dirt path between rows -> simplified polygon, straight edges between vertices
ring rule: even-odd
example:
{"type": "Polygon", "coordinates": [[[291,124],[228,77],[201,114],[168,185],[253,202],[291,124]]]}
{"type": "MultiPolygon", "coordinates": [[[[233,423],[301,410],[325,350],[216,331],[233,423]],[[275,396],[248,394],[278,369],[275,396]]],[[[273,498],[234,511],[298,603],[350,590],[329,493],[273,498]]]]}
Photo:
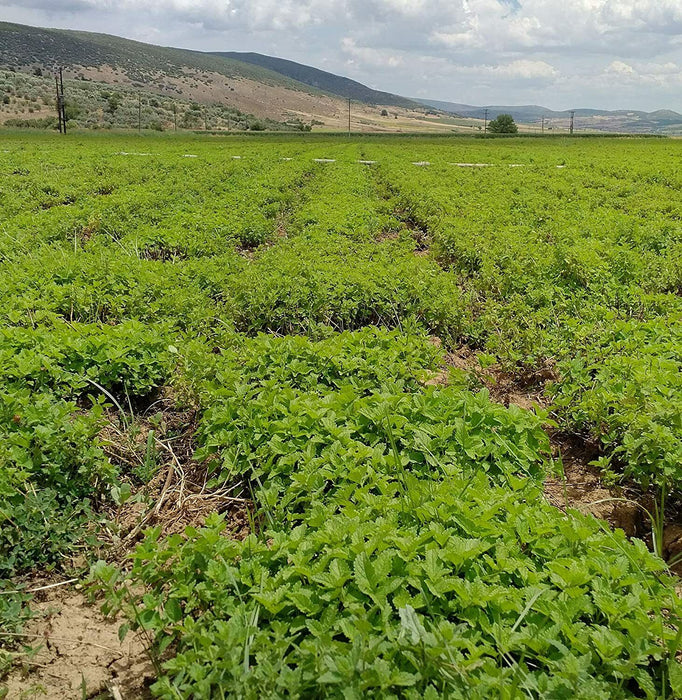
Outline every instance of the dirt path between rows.
{"type": "MultiPolygon", "coordinates": [[[[553,458],[561,462],[563,470],[562,475],[550,476],[544,482],[544,493],[549,503],[564,511],[571,508],[593,515],[624,531],[626,535],[650,541],[650,527],[643,508],[651,509],[652,504],[633,488],[626,486],[615,486],[604,483],[599,469],[591,464],[599,455],[599,446],[588,439],[550,429],[548,431],[553,458]]],[[[444,367],[425,383],[431,385],[447,385],[451,369],[465,371],[489,391],[491,400],[507,406],[514,405],[530,411],[537,407],[547,409],[550,404],[545,393],[547,383],[559,378],[552,363],[539,367],[534,371],[515,375],[504,371],[496,365],[483,369],[479,363],[477,354],[467,347],[462,347],[446,355],[444,367]]],[[[682,529],[672,522],[666,529],[666,554],[671,557],[682,550],[682,529]]],[[[440,341],[433,337],[433,343],[440,346],[440,341]]]]}
{"type": "MultiPolygon", "coordinates": [[[[239,484],[210,487],[208,467],[193,460],[197,414],[191,410],[179,411],[173,396],[162,393],[151,408],[136,415],[132,426],[124,424],[116,412],[111,411],[99,437],[108,456],[124,475],[142,466],[150,445],[154,446],[158,463],[156,475],[145,485],[133,490],[132,497],[118,508],[111,507],[107,513],[109,522],[97,532],[101,549],[96,556],[126,568],[128,557],[150,527],[160,527],[164,536],[183,532],[188,526],[200,528],[212,512],[223,512],[227,522],[225,536],[243,540],[249,532],[252,520],[250,500],[240,496],[239,484]],[[150,415],[154,410],[158,414],[153,423],[150,415]]],[[[121,642],[118,635],[123,619],[104,617],[97,604],[88,600],[77,584],[43,588],[35,592],[30,607],[35,616],[25,627],[21,635],[7,637],[18,644],[11,652],[16,660],[7,678],[0,680],[0,700],[82,700],[87,697],[102,700],[137,700],[151,697],[149,687],[157,675],[147,651],[152,640],[131,632],[121,642]]],[[[44,581],[38,576],[27,585],[29,592],[54,584],[54,580],[44,581]]]]}

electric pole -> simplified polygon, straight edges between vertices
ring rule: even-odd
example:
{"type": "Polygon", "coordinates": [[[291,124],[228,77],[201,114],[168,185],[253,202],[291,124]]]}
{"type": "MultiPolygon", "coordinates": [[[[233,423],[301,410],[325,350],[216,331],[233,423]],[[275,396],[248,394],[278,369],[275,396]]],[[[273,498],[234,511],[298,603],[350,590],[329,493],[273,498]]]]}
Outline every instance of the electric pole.
{"type": "Polygon", "coordinates": [[[138,91],[138,132],[141,133],[141,95],[138,91]]]}
{"type": "Polygon", "coordinates": [[[545,118],[543,114],[542,119],[542,125],[541,130],[544,135],[544,130],[545,118]]]}
{"type": "Polygon", "coordinates": [[[484,113],[484,137],[486,136],[487,132],[487,128],[488,108],[485,108],[484,113]]]}
{"type": "Polygon", "coordinates": [[[59,78],[57,73],[55,70],[56,101],[56,107],[58,115],[58,122],[59,134],[63,133],[62,122],[61,98],[59,86],[59,78]]]}
{"type": "Polygon", "coordinates": [[[55,80],[58,117],[58,124],[60,133],[66,134],[67,127],[66,126],[65,100],[64,96],[63,75],[63,70],[60,66],[59,70],[55,70],[55,80]]]}
{"type": "Polygon", "coordinates": [[[573,135],[574,131],[574,119],[575,111],[571,109],[570,114],[570,125],[569,130],[571,135],[573,135]]]}
{"type": "Polygon", "coordinates": [[[348,135],[350,138],[351,132],[351,99],[349,96],[348,101],[348,135]]]}
{"type": "Polygon", "coordinates": [[[177,107],[175,102],[173,102],[173,106],[174,124],[174,129],[176,133],[177,131],[177,107]]]}

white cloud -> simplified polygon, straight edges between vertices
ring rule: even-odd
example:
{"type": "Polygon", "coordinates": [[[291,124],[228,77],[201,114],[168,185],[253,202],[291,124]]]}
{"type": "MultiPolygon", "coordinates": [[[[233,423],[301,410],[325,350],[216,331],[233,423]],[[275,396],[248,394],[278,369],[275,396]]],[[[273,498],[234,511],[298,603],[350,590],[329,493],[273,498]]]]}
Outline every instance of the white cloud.
{"type": "Polygon", "coordinates": [[[643,108],[652,103],[682,110],[679,68],[682,64],[682,0],[509,0],[144,0],[10,0],[0,0],[0,16],[8,20],[107,32],[136,37],[152,37],[159,43],[206,50],[243,50],[278,55],[325,68],[390,91],[408,95],[425,94],[452,101],[497,103],[562,100],[549,106],[563,108],[589,102],[597,106],[643,108]]]}
{"type": "Polygon", "coordinates": [[[654,63],[642,63],[631,65],[622,61],[613,61],[606,68],[600,77],[604,83],[615,78],[629,85],[649,85],[672,89],[676,86],[682,86],[682,66],[670,61],[664,64],[654,63]]]}
{"type": "Polygon", "coordinates": [[[365,47],[358,47],[355,41],[352,37],[344,37],[341,42],[342,50],[354,60],[358,60],[367,66],[396,68],[405,64],[405,60],[403,56],[395,52],[376,49],[365,47]]]}
{"type": "Polygon", "coordinates": [[[558,76],[558,71],[551,65],[543,61],[520,59],[507,64],[490,67],[486,67],[490,75],[528,80],[539,79],[552,79],[558,76]]]}

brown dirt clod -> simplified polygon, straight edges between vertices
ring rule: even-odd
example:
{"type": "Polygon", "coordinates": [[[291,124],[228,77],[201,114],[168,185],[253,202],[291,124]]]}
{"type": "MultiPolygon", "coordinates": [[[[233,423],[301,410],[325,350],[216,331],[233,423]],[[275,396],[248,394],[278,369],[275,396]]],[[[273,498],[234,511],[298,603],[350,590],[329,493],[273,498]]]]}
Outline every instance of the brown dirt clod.
{"type": "Polygon", "coordinates": [[[597,446],[576,436],[550,435],[552,449],[554,458],[561,458],[564,472],[563,478],[553,477],[547,478],[544,485],[545,496],[551,504],[563,510],[573,508],[584,513],[589,513],[600,519],[608,522],[612,527],[621,529],[630,537],[646,535],[643,512],[635,500],[636,496],[625,489],[604,484],[598,468],[590,464],[599,454],[597,446]]]}
{"type": "Polygon", "coordinates": [[[49,700],[78,700],[82,698],[111,697],[111,688],[115,687],[123,698],[151,698],[148,688],[155,677],[154,668],[146,652],[145,639],[130,632],[121,643],[117,634],[122,620],[105,618],[96,607],[88,603],[84,595],[71,587],[44,591],[42,599],[33,603],[32,609],[38,615],[26,628],[25,644],[37,648],[37,653],[19,655],[5,682],[8,700],[33,697],[49,700]]]}

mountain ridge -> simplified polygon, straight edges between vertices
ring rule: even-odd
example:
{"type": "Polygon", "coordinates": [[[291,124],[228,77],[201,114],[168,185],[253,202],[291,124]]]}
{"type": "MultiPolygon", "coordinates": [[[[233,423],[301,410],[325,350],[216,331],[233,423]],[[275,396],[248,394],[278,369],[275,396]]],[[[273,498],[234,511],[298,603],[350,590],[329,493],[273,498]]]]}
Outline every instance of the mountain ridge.
{"type": "Polygon", "coordinates": [[[546,121],[568,121],[573,110],[576,119],[584,118],[597,119],[611,119],[616,125],[633,124],[639,125],[642,130],[649,128],[664,128],[668,126],[682,126],[682,115],[672,110],[662,109],[647,112],[639,110],[608,110],[596,108],[578,108],[571,110],[553,110],[540,105],[495,105],[475,106],[469,104],[419,98],[414,99],[426,106],[466,118],[484,119],[486,109],[488,118],[493,120],[498,114],[505,113],[511,114],[515,120],[526,123],[534,123],[541,122],[544,116],[546,121]]]}
{"type": "MultiPolygon", "coordinates": [[[[24,72],[51,70],[56,64],[68,68],[74,79],[124,87],[129,90],[146,90],[168,97],[209,105],[220,104],[263,119],[301,124],[333,130],[346,129],[348,124],[347,97],[355,101],[352,110],[352,129],[373,131],[412,131],[474,133],[480,129],[485,107],[423,98],[410,98],[373,89],[354,80],[293,61],[254,52],[207,52],[159,46],[102,33],[36,27],[0,21],[0,69],[24,72]]],[[[633,133],[682,133],[682,115],[666,108],[653,111],[578,109],[576,129],[633,133]]],[[[551,110],[539,105],[488,106],[488,119],[507,111],[528,131],[538,131],[546,124],[547,130],[564,131],[569,128],[569,112],[551,110]]],[[[26,110],[36,117],[44,111],[25,103],[26,110]]]]}
{"type": "Polygon", "coordinates": [[[310,66],[286,59],[253,52],[211,52],[212,54],[260,66],[274,71],[317,89],[344,97],[358,100],[367,103],[413,108],[419,104],[417,101],[391,93],[375,90],[355,80],[310,66]]]}

